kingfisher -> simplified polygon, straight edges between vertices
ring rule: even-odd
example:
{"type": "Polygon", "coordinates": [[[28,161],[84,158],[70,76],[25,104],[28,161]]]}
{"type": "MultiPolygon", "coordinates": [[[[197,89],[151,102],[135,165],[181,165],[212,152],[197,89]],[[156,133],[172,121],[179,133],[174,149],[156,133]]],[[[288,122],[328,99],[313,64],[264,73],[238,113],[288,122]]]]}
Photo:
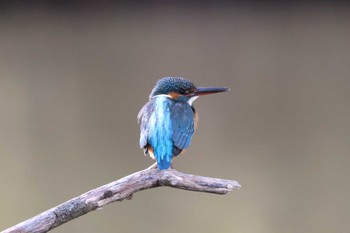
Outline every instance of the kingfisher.
{"type": "Polygon", "coordinates": [[[229,88],[223,87],[197,87],[191,82],[181,77],[165,77],[158,80],[149,97],[149,101],[143,106],[138,115],[138,122],[140,125],[140,146],[143,150],[145,155],[149,154],[151,158],[156,159],[157,163],[158,169],[163,170],[168,169],[171,165],[172,159],[180,154],[189,147],[192,137],[197,126],[198,115],[192,103],[200,96],[205,95],[229,91],[229,88]]]}

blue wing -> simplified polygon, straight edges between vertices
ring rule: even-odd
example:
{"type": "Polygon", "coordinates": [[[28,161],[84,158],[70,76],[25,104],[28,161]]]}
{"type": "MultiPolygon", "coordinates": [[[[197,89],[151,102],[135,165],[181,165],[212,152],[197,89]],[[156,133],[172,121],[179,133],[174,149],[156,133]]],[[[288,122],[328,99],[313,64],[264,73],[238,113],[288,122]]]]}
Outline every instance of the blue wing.
{"type": "Polygon", "coordinates": [[[171,118],[173,133],[173,138],[174,146],[173,153],[175,156],[181,153],[182,150],[188,148],[190,144],[192,137],[194,133],[194,113],[191,107],[188,103],[184,102],[178,102],[172,107],[171,112],[171,118]]]}

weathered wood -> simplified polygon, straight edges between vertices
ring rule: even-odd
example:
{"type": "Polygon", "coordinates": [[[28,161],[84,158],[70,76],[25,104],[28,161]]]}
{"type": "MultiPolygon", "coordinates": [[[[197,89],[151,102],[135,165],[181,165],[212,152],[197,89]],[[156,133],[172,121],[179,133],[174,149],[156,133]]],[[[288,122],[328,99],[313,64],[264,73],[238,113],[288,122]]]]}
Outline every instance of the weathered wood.
{"type": "Polygon", "coordinates": [[[132,195],[137,192],[143,190],[163,186],[167,186],[192,191],[204,192],[218,194],[226,194],[234,189],[239,189],[241,186],[237,181],[220,179],[193,175],[187,174],[171,169],[159,171],[154,164],[148,168],[92,190],[70,200],[62,204],[52,208],[34,217],[5,230],[1,233],[37,233],[46,232],[82,215],[116,201],[121,201],[125,199],[131,199],[132,195]]]}

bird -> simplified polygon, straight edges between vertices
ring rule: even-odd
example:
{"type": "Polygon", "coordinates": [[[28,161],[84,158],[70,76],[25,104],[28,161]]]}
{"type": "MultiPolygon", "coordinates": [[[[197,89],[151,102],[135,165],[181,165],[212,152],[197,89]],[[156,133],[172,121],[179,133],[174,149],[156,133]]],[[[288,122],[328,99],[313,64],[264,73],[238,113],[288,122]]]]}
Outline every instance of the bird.
{"type": "Polygon", "coordinates": [[[200,96],[229,91],[230,89],[226,87],[196,87],[192,82],[180,77],[165,77],[158,80],[151,92],[149,100],[141,109],[137,117],[140,128],[140,148],[143,149],[144,153],[157,161],[157,166],[159,170],[165,170],[171,168],[172,159],[183,153],[189,146],[196,128],[197,128],[198,114],[192,103],[200,96]]]}

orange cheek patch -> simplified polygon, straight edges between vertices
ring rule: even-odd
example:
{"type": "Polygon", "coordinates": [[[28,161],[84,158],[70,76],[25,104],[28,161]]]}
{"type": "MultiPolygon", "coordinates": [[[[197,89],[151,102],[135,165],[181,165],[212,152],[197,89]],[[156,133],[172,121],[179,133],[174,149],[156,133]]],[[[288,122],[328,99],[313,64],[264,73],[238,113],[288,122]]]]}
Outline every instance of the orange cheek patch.
{"type": "Polygon", "coordinates": [[[168,94],[172,99],[176,99],[181,95],[179,93],[173,92],[169,92],[168,94]]]}

